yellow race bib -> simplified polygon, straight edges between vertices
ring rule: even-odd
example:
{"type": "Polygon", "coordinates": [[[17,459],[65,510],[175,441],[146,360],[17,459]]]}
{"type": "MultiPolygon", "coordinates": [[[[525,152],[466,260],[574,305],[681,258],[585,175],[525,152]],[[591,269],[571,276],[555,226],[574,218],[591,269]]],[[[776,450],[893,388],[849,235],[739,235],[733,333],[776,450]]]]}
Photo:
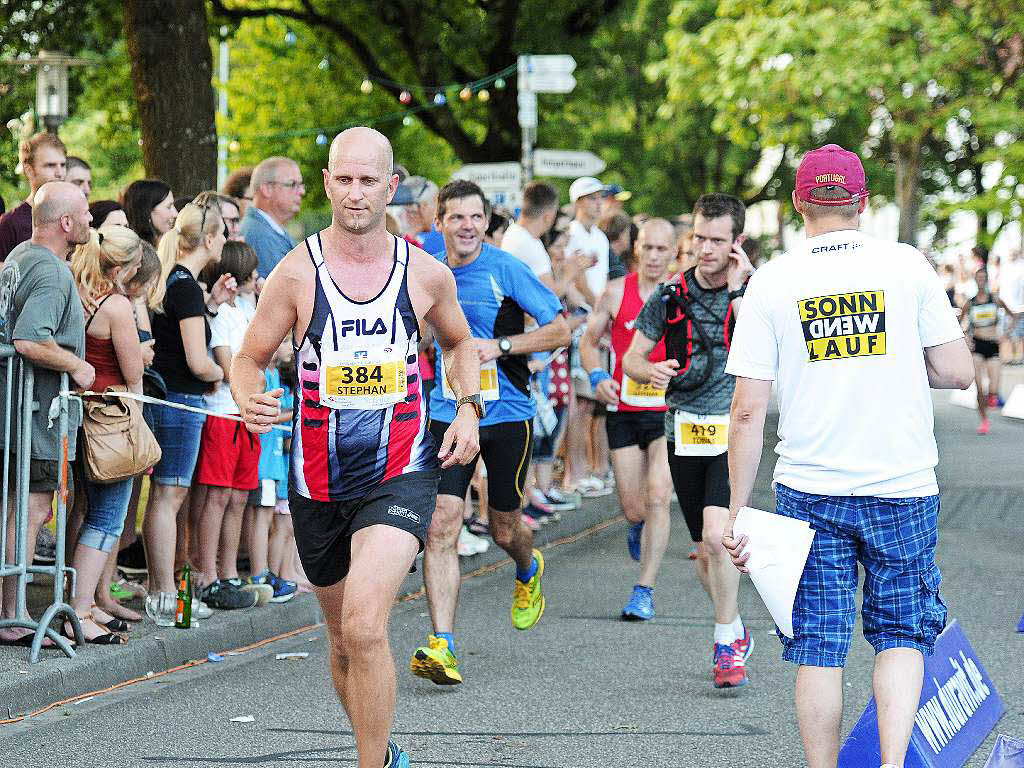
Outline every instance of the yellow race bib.
{"type": "Polygon", "coordinates": [[[649,383],[645,384],[634,380],[623,372],[623,385],[620,395],[620,401],[624,404],[632,406],[646,408],[665,406],[665,390],[656,387],[649,383]]]}
{"type": "Polygon", "coordinates": [[[727,451],[728,443],[729,415],[700,415],[682,411],[675,411],[674,418],[675,456],[716,456],[727,451]]]}
{"type": "Polygon", "coordinates": [[[406,364],[404,350],[388,347],[356,352],[323,350],[322,354],[320,384],[320,404],[337,409],[375,410],[385,408],[404,400],[407,394],[406,364]]]}
{"type": "MultiPolygon", "coordinates": [[[[495,359],[480,365],[480,393],[484,401],[497,401],[500,397],[497,366],[495,359]]],[[[456,397],[448,382],[447,373],[442,354],[441,359],[441,377],[442,395],[446,400],[457,401],[456,397]]]]}

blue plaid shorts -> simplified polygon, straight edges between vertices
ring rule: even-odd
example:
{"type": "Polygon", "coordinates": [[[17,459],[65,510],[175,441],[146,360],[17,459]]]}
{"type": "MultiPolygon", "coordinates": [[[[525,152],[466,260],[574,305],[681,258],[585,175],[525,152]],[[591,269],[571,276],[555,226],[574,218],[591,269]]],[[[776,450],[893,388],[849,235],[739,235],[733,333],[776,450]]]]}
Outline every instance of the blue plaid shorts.
{"type": "Polygon", "coordinates": [[[864,636],[877,653],[895,647],[913,648],[931,656],[936,638],[946,624],[946,607],[939,596],[940,573],[934,559],[937,540],[938,496],[899,498],[832,496],[804,493],[776,483],[777,513],[808,522],[815,535],[794,603],[793,615],[794,639],[780,635],[784,648],[783,659],[803,666],[844,667],[856,618],[857,562],[862,563],[865,573],[862,614],[864,636]]]}

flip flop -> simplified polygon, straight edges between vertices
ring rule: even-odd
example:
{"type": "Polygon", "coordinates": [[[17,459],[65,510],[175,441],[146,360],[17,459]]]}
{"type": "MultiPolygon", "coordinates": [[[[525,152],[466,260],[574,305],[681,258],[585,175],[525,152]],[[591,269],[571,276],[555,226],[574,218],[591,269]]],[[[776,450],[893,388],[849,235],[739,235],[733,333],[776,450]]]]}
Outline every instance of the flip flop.
{"type": "Polygon", "coordinates": [[[131,630],[130,624],[124,620],[116,617],[114,617],[109,621],[101,625],[104,626],[108,629],[117,632],[126,632],[131,630]]]}
{"type": "MultiPolygon", "coordinates": [[[[34,633],[30,633],[22,636],[15,640],[0,640],[0,646],[20,647],[31,648],[34,640],[34,633]]],[[[51,640],[45,636],[41,648],[53,648],[57,646],[51,640]]]]}

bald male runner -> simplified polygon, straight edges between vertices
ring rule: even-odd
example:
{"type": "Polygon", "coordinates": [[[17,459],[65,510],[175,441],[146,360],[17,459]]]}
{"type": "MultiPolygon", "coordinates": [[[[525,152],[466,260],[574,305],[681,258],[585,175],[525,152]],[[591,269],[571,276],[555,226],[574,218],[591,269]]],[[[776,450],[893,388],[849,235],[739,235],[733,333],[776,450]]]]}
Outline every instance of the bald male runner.
{"type": "MultiPolygon", "coordinates": [[[[620,505],[630,525],[630,554],[642,564],[639,579],[622,613],[622,619],[644,621],[654,617],[653,591],[658,571],[669,540],[672,484],[667,455],[663,424],[666,407],[664,390],[636,382],[623,372],[622,361],[636,332],[635,324],[642,307],[668,277],[670,264],[677,252],[674,228],[665,219],[648,219],[640,229],[635,248],[639,268],[634,273],[609,281],[588,321],[586,331],[580,343],[581,358],[597,398],[608,406],[606,427],[620,505]],[[605,332],[610,333],[613,356],[611,373],[602,368],[598,345],[605,332]]],[[[664,342],[658,342],[647,357],[652,362],[664,361],[666,356],[664,342]]]]}
{"type": "Polygon", "coordinates": [[[395,673],[387,632],[390,610],[402,581],[423,546],[435,503],[440,469],[470,462],[478,452],[478,425],[481,414],[479,358],[457,298],[454,277],[442,263],[385,230],[385,208],[398,188],[391,145],[381,133],[361,126],[344,131],[333,139],[323,181],[332,209],[332,223],[290,251],[271,274],[230,375],[232,393],[250,432],[267,433],[277,418],[282,390],[265,391],[263,374],[280,342],[291,333],[298,381],[289,482],[290,504],[300,558],[321,606],[327,626],[334,686],[353,727],[360,768],[406,768],[410,759],[390,737],[395,701],[395,673]],[[456,415],[438,448],[428,428],[417,362],[422,324],[429,325],[444,357],[450,386],[458,396],[456,415]]]}

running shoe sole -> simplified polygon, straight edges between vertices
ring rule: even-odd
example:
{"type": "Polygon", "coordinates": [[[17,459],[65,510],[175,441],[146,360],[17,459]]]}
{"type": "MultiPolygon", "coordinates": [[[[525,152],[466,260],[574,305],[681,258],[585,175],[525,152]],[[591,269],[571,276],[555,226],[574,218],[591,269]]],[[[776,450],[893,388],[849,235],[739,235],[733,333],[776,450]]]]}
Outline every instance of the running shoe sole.
{"type": "Polygon", "coordinates": [[[463,679],[457,670],[450,670],[438,659],[433,658],[422,648],[416,650],[410,662],[410,670],[415,676],[429,680],[438,685],[457,685],[462,683],[463,679]],[[457,676],[452,676],[452,672],[457,676]]]}

